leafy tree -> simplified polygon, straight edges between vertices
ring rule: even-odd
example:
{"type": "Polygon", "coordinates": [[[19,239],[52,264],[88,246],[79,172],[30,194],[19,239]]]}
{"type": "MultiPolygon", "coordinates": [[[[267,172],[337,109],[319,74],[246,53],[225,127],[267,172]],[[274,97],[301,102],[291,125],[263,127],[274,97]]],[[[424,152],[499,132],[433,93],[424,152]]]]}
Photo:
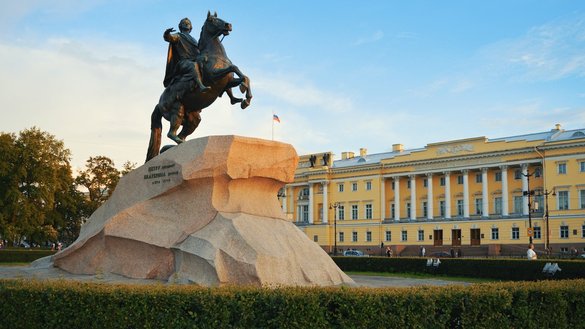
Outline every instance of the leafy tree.
{"type": "Polygon", "coordinates": [[[123,165],[121,172],[122,177],[123,176],[135,169],[137,164],[129,161],[126,161],[123,165]]]}
{"type": "Polygon", "coordinates": [[[116,168],[114,162],[110,158],[103,156],[97,156],[91,157],[86,161],[86,169],[80,172],[75,181],[79,185],[84,187],[88,192],[88,199],[90,213],[94,211],[110,197],[114,190],[121,176],[121,172],[116,168]]]}
{"type": "Polygon", "coordinates": [[[0,132],[0,153],[4,156],[0,157],[0,238],[19,244],[25,239],[32,243],[42,244],[49,241],[71,243],[78,237],[81,225],[112,193],[121,176],[133,170],[137,164],[129,162],[124,163],[122,170],[116,169],[112,160],[104,156],[90,157],[86,164],[86,169],[80,172],[78,177],[73,177],[70,164],[70,151],[64,147],[64,143],[51,134],[34,127],[21,131],[18,135],[0,132]],[[79,189],[82,187],[88,190],[87,196],[79,189]]]}
{"type": "Polygon", "coordinates": [[[20,132],[18,136],[3,133],[0,137],[0,147],[6,157],[0,164],[0,176],[3,184],[0,190],[2,203],[2,219],[3,235],[9,240],[19,243],[24,237],[28,237],[31,242],[40,242],[56,238],[56,233],[47,216],[54,208],[56,194],[65,188],[67,181],[64,177],[64,173],[70,173],[70,151],[64,147],[63,141],[57,140],[53,135],[34,127],[20,132]]]}
{"type": "Polygon", "coordinates": [[[0,153],[3,155],[0,159],[0,238],[12,241],[17,234],[17,222],[15,217],[17,209],[20,192],[18,189],[18,179],[16,173],[15,164],[17,155],[16,144],[16,135],[7,133],[0,133],[0,153]]]}

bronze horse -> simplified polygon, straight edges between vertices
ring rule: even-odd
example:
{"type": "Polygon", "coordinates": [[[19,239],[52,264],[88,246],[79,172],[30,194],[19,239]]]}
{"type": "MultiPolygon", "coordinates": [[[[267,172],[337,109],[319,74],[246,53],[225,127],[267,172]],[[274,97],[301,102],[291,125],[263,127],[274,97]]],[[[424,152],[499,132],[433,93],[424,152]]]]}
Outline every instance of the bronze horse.
{"type": "Polygon", "coordinates": [[[232,105],[240,102],[242,110],[249,106],[252,96],[249,79],[228,58],[224,48],[219,37],[228,35],[232,29],[231,24],[208,12],[207,18],[202,28],[199,43],[199,48],[201,52],[199,63],[202,70],[204,84],[210,87],[208,91],[201,92],[198,87],[193,87],[193,81],[177,81],[167,87],[161,96],[151,116],[151,135],[146,160],[147,161],[159,154],[161,142],[162,122],[163,117],[171,123],[167,136],[178,144],[184,142],[186,137],[193,133],[201,121],[201,111],[210,105],[225,92],[229,97],[232,105]],[[238,87],[245,96],[245,99],[234,97],[231,88],[238,87]],[[181,96],[181,90],[185,90],[190,90],[181,96]],[[182,126],[181,131],[177,134],[178,129],[182,126]]]}

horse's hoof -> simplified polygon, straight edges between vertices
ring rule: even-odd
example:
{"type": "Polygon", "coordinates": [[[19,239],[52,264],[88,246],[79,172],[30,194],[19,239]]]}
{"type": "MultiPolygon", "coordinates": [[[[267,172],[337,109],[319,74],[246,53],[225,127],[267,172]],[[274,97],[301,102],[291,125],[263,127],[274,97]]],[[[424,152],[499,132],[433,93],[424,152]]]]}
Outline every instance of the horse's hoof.
{"type": "Polygon", "coordinates": [[[241,84],[240,82],[239,88],[241,92],[241,93],[245,93],[249,88],[249,79],[248,77],[244,77],[244,80],[241,84]]]}
{"type": "Polygon", "coordinates": [[[241,109],[243,109],[247,108],[250,104],[251,103],[247,100],[243,100],[241,103],[241,109]]]}

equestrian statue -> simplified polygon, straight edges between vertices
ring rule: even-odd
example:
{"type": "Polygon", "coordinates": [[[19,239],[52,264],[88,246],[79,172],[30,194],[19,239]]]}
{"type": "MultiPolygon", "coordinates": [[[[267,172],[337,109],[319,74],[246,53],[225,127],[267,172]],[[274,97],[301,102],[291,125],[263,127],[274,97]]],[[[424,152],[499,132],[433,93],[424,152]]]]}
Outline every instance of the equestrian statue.
{"type": "Polygon", "coordinates": [[[199,42],[190,35],[192,28],[190,20],[186,17],[179,22],[179,33],[173,33],[174,29],[170,28],[165,31],[163,37],[169,44],[165,76],[163,83],[165,89],[151,115],[151,136],[146,158],[146,162],[160,153],[163,117],[170,122],[170,126],[167,137],[179,144],[185,141],[186,137],[193,133],[201,121],[201,111],[209,106],[225,92],[229,97],[232,105],[240,102],[240,107],[244,109],[249,106],[252,96],[250,81],[228,58],[222,43],[223,38],[231,32],[232,25],[217,17],[217,12],[212,15],[209,11],[202,27],[199,42]],[[240,91],[246,97],[242,98],[234,97],[232,90],[235,87],[239,87],[240,91]],[[181,132],[176,133],[182,125],[181,132]]]}

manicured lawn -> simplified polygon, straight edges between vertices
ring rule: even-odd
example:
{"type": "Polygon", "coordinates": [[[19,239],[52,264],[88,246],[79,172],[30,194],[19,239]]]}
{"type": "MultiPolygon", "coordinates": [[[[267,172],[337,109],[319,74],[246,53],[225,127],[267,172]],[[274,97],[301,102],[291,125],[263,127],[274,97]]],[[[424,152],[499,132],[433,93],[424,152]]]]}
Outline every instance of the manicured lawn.
{"type": "Polygon", "coordinates": [[[390,273],[384,272],[380,273],[372,272],[357,272],[349,271],[345,274],[352,275],[352,274],[359,275],[371,276],[394,277],[406,278],[421,279],[434,279],[448,281],[462,281],[472,283],[480,283],[495,282],[499,282],[500,280],[481,278],[462,277],[448,276],[437,275],[422,273],[390,273]]]}

